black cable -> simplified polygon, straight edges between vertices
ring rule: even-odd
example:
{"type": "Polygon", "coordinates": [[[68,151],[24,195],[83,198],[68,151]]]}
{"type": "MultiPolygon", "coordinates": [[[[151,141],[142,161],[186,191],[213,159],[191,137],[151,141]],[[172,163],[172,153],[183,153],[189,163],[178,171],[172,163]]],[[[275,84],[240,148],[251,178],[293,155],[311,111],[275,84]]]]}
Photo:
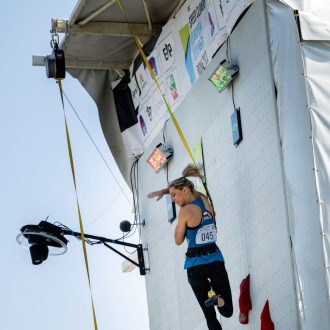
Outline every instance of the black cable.
{"type": "MultiPolygon", "coordinates": [[[[59,227],[64,230],[68,231],[72,233],[74,233],[72,229],[65,225],[57,221],[53,224],[59,227]]],[[[90,245],[101,244],[102,242],[98,240],[94,240],[94,241],[88,238],[84,238],[84,241],[88,244],[90,245]]],[[[77,239],[80,240],[82,240],[81,236],[72,235],[77,239]]]]}
{"type": "MultiPolygon", "coordinates": [[[[138,223],[141,223],[140,211],[139,198],[139,171],[138,164],[137,162],[136,169],[136,187],[137,205],[137,211],[138,215],[137,219],[138,223]]],[[[141,242],[141,225],[136,224],[138,227],[139,225],[139,245],[141,242]]]]}
{"type": "MultiPolygon", "coordinates": [[[[165,135],[166,129],[166,125],[169,119],[167,119],[164,124],[163,129],[163,133],[162,131],[164,145],[167,146],[165,135]]],[[[167,185],[169,185],[169,169],[168,167],[169,165],[168,161],[165,166],[166,166],[166,175],[167,185]]]]}
{"type": "MultiPolygon", "coordinates": [[[[139,243],[137,244],[141,244],[141,230],[140,226],[139,228],[137,227],[141,225],[141,223],[139,205],[139,178],[138,163],[138,159],[132,166],[130,176],[130,180],[133,194],[134,206],[134,230],[128,231],[127,235],[123,236],[123,240],[128,238],[134,236],[138,228],[139,238],[139,243]]],[[[125,251],[130,254],[135,253],[136,249],[132,252],[130,252],[124,247],[125,251]]]]}
{"type": "MultiPolygon", "coordinates": [[[[231,65],[231,59],[230,42],[230,37],[229,35],[226,41],[226,56],[227,60],[231,65]]],[[[231,84],[231,91],[232,101],[234,109],[235,111],[236,109],[234,94],[234,79],[231,84]]]]}
{"type": "Polygon", "coordinates": [[[132,165],[130,172],[130,180],[132,191],[133,199],[134,217],[134,224],[137,223],[137,214],[136,197],[135,179],[135,168],[138,161],[138,159],[136,159],[136,160],[132,165]]]}
{"type": "MultiPolygon", "coordinates": [[[[133,227],[135,226],[135,228],[137,223],[136,214],[136,202],[135,191],[133,181],[133,175],[134,169],[138,161],[138,158],[136,158],[136,159],[131,166],[130,171],[130,183],[132,191],[133,207],[134,212],[134,216],[133,227]]],[[[136,229],[134,228],[135,229],[130,229],[127,233],[123,233],[122,237],[117,238],[116,240],[120,241],[124,241],[127,238],[131,237],[132,231],[134,230],[133,234],[134,234],[136,229]]]]}
{"type": "Polygon", "coordinates": [[[236,110],[236,108],[234,96],[234,81],[232,81],[231,85],[232,89],[231,87],[232,94],[231,92],[232,96],[232,99],[234,110],[236,110]]]}
{"type": "Polygon", "coordinates": [[[231,57],[229,53],[230,51],[230,44],[229,46],[230,41],[230,37],[229,35],[226,41],[226,58],[229,63],[231,63],[231,57]]]}

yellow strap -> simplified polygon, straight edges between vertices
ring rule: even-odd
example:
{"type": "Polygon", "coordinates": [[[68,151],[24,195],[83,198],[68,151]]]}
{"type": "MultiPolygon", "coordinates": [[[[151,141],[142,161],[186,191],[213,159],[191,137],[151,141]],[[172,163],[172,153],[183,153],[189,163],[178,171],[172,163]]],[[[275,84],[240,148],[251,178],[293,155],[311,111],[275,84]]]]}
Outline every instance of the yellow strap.
{"type": "Polygon", "coordinates": [[[187,152],[189,155],[193,163],[195,163],[195,160],[187,142],[183,133],[178,123],[174,114],[164,96],[161,91],[159,84],[156,77],[155,76],[153,71],[150,66],[146,56],[137,37],[135,35],[129,23],[124,9],[122,5],[120,0],[116,0],[125,18],[129,28],[131,34],[135,42],[144,61],[157,87],[162,96],[164,102],[174,124],[187,152]]]}
{"type": "Polygon", "coordinates": [[[59,78],[57,81],[59,88],[62,104],[64,115],[67,143],[69,156],[72,174],[75,190],[77,205],[79,221],[81,237],[82,244],[84,256],[86,270],[88,278],[89,285],[91,297],[93,315],[94,327],[95,330],[98,330],[97,324],[96,313],[95,311],[93,299],[91,285],[89,268],[88,261],[86,246],[82,219],[81,214],[78,198],[76,182],[73,158],[70,138],[64,106],[63,92],[62,87],[61,81],[59,78]]]}

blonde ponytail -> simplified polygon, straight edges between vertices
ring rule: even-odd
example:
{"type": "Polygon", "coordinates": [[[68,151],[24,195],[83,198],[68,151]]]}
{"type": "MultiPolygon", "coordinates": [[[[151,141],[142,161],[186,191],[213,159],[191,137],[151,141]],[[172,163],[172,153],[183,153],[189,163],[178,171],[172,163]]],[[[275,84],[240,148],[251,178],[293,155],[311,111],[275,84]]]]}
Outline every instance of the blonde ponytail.
{"type": "Polygon", "coordinates": [[[201,182],[205,182],[205,176],[201,173],[203,173],[203,168],[202,164],[198,163],[193,163],[195,164],[188,164],[184,169],[182,172],[182,176],[185,177],[198,177],[203,181],[201,182]]]}

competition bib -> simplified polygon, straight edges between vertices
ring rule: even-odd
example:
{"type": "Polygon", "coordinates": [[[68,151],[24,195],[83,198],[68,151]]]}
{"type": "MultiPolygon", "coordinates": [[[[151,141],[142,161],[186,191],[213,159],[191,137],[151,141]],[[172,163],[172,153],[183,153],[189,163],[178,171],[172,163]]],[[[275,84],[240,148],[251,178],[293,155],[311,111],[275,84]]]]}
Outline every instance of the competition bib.
{"type": "Polygon", "coordinates": [[[212,243],[216,242],[217,236],[217,232],[214,224],[210,224],[204,226],[197,231],[196,238],[196,244],[212,243]]]}

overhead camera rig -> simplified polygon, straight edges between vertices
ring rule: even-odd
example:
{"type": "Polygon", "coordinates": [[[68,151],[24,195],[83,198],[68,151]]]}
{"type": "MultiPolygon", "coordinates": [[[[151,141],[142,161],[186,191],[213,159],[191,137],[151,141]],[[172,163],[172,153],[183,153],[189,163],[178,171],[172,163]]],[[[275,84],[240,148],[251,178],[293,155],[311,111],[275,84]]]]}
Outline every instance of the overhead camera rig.
{"type": "Polygon", "coordinates": [[[59,37],[57,33],[52,33],[52,37],[50,43],[51,47],[53,50],[51,54],[46,56],[45,58],[46,74],[48,78],[63,79],[65,78],[65,69],[66,71],[65,63],[65,59],[64,52],[63,50],[59,48],[59,37]]]}
{"type": "Polygon", "coordinates": [[[75,232],[50,223],[46,221],[42,221],[37,225],[26,225],[21,228],[21,233],[17,235],[16,239],[19,244],[30,249],[31,258],[34,265],[38,265],[47,259],[48,255],[58,255],[66,253],[68,240],[64,236],[69,235],[81,240],[82,239],[93,240],[92,245],[97,244],[102,244],[119,255],[135,265],[135,266],[139,267],[140,275],[146,275],[147,268],[145,266],[143,250],[144,250],[142,244],[134,244],[118,240],[86,234],[83,235],[79,232],[75,232]],[[108,243],[120,245],[137,249],[138,262],[136,262],[109,245],[108,243]]]}

